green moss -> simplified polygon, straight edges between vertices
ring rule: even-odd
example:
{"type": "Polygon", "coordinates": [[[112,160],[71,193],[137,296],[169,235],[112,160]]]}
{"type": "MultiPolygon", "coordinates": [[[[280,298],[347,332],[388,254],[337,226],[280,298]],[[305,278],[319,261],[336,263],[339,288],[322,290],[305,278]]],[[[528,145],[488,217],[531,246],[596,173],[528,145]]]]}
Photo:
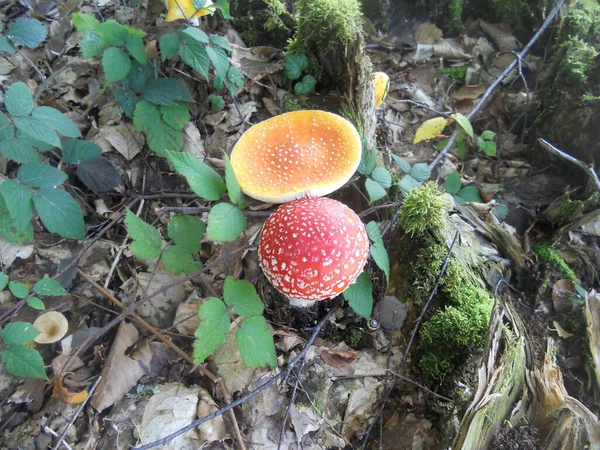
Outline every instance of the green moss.
{"type": "Polygon", "coordinates": [[[421,235],[427,232],[439,233],[446,225],[446,219],[449,203],[447,198],[444,193],[440,192],[434,182],[429,182],[421,186],[410,191],[405,197],[400,214],[400,219],[399,224],[405,233],[412,236],[421,235]]]}
{"type": "Polygon", "coordinates": [[[329,54],[340,45],[345,45],[352,41],[362,29],[362,14],[360,10],[360,3],[356,0],[299,0],[296,6],[296,13],[297,25],[296,32],[288,47],[287,51],[291,53],[301,53],[325,55],[329,54]]]}
{"type": "Polygon", "coordinates": [[[546,244],[540,244],[533,247],[541,261],[552,263],[556,269],[560,271],[564,276],[579,284],[580,281],[572,269],[568,265],[564,259],[560,256],[558,250],[546,244]]]}
{"type": "Polygon", "coordinates": [[[287,10],[284,4],[281,0],[243,0],[245,1],[232,0],[230,3],[231,13],[235,21],[235,27],[240,33],[246,45],[250,46],[270,44],[279,47],[283,47],[290,38],[294,27],[294,18],[287,10]]]}
{"type": "Polygon", "coordinates": [[[346,103],[342,103],[340,106],[340,111],[341,115],[352,123],[356,128],[359,134],[362,135],[364,128],[363,119],[362,115],[357,112],[356,110],[346,103]]]}
{"type": "Polygon", "coordinates": [[[441,20],[446,28],[450,31],[456,33],[461,32],[464,28],[463,19],[468,17],[481,18],[491,21],[495,23],[502,22],[510,25],[519,30],[526,28],[531,24],[532,15],[528,0],[449,0],[444,11],[444,16],[441,20]]]}
{"type": "Polygon", "coordinates": [[[464,0],[451,0],[448,7],[449,13],[449,29],[454,32],[460,32],[464,27],[462,20],[464,9],[464,0]]]}
{"type": "Polygon", "coordinates": [[[445,74],[450,78],[453,80],[459,81],[463,81],[465,78],[467,70],[467,66],[462,66],[460,67],[440,67],[440,71],[445,74]]]}
{"type": "Polygon", "coordinates": [[[291,94],[287,93],[282,97],[282,113],[303,110],[302,105],[297,98],[291,94]]]}

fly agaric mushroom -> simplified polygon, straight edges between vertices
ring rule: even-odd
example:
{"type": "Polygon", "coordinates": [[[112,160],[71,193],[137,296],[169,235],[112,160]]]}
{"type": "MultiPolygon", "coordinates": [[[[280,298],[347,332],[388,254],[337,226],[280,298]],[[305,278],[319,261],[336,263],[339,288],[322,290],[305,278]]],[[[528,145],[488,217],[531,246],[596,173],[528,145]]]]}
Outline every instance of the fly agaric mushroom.
{"type": "Polygon", "coordinates": [[[64,315],[55,311],[50,311],[44,314],[43,314],[36,319],[33,326],[41,333],[34,338],[35,343],[46,344],[57,342],[65,336],[68,330],[68,322],[64,315]]]}
{"type": "Polygon", "coordinates": [[[326,195],[338,189],[347,182],[357,169],[361,158],[361,139],[354,126],[347,120],[335,114],[316,110],[306,110],[286,113],[256,124],[245,132],[235,146],[231,154],[231,162],[234,172],[243,192],[255,199],[271,203],[283,203],[306,197],[314,197],[326,195]]]}
{"type": "Polygon", "coordinates": [[[383,72],[376,72],[372,74],[375,93],[375,108],[378,108],[383,102],[383,101],[387,95],[389,88],[389,78],[387,74],[383,72]]]}
{"type": "Polygon", "coordinates": [[[193,0],[167,0],[167,12],[166,21],[168,22],[182,19],[185,20],[196,18],[214,13],[215,9],[211,0],[207,0],[201,8],[195,8],[193,0]]]}
{"type": "Polygon", "coordinates": [[[281,205],[266,221],[261,234],[259,250],[259,264],[271,284],[290,299],[290,303],[296,306],[307,306],[316,301],[331,298],[341,293],[356,280],[362,271],[369,255],[369,240],[364,226],[359,217],[349,208],[340,202],[329,198],[307,198],[281,205]]]}

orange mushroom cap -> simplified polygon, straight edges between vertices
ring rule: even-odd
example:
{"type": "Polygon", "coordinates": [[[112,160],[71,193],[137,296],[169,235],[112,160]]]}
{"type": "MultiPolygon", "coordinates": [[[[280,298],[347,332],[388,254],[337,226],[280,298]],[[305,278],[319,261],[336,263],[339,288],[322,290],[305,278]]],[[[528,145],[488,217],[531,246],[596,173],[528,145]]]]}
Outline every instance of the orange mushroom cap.
{"type": "Polygon", "coordinates": [[[355,127],[347,120],[335,114],[317,110],[307,110],[286,113],[256,124],[245,132],[235,146],[231,154],[231,161],[234,172],[243,192],[255,199],[271,203],[283,203],[302,198],[322,196],[337,190],[347,182],[357,169],[361,158],[361,139],[355,127]]]}
{"type": "Polygon", "coordinates": [[[211,0],[207,0],[202,8],[198,9],[193,5],[193,0],[167,0],[167,12],[166,21],[170,22],[171,21],[189,19],[195,18],[214,13],[215,9],[211,0]]]}

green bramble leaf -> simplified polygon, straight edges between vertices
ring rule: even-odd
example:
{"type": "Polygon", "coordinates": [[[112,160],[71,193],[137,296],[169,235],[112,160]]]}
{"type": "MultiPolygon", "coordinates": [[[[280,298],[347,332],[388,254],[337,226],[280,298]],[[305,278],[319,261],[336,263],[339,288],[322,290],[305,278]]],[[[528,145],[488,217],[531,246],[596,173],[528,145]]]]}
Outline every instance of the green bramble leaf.
{"type": "Polygon", "coordinates": [[[19,231],[14,220],[11,217],[3,197],[0,194],[0,238],[12,243],[20,244],[33,242],[34,235],[33,234],[33,227],[30,222],[23,230],[19,231]]]}
{"type": "Polygon", "coordinates": [[[461,188],[462,185],[460,176],[458,172],[455,171],[448,175],[444,185],[447,192],[452,195],[457,194],[461,188]]]}
{"type": "Polygon", "coordinates": [[[294,54],[286,55],[284,60],[285,64],[284,71],[284,75],[289,79],[293,81],[299,79],[302,73],[302,71],[308,67],[308,59],[306,54],[302,53],[300,54],[294,54]]]}
{"type": "Polygon", "coordinates": [[[171,58],[178,54],[180,46],[180,42],[179,38],[176,33],[169,33],[162,36],[159,41],[159,47],[160,49],[162,62],[167,61],[165,60],[171,58]]]}
{"type": "Polygon", "coordinates": [[[370,247],[370,252],[371,256],[377,265],[384,273],[386,277],[386,283],[389,284],[390,268],[390,264],[388,252],[384,245],[378,225],[374,221],[367,223],[366,229],[369,237],[373,243],[370,247]]]}
{"type": "Polygon", "coordinates": [[[181,131],[172,127],[163,121],[159,107],[149,102],[141,101],[136,104],[133,118],[135,127],[140,131],[145,131],[147,143],[150,148],[158,154],[165,157],[169,151],[178,152],[183,147],[184,136],[181,131]]]}
{"type": "Polygon", "coordinates": [[[32,116],[42,119],[55,129],[56,131],[64,136],[72,138],[77,138],[81,137],[81,133],[75,123],[59,111],[50,107],[43,106],[35,108],[32,112],[32,116]]]}
{"type": "Polygon", "coordinates": [[[9,277],[4,272],[0,272],[0,291],[4,290],[8,284],[9,280],[9,277]]]}
{"type": "Polygon", "coordinates": [[[203,265],[200,261],[194,260],[193,255],[188,248],[177,245],[172,245],[165,249],[162,255],[162,261],[167,270],[173,274],[176,275],[183,273],[190,275],[202,269],[203,265]]]}
{"type": "Polygon", "coordinates": [[[210,298],[202,302],[197,314],[200,319],[200,323],[195,332],[196,340],[193,345],[194,348],[193,357],[195,364],[202,364],[206,359],[210,355],[223,344],[229,331],[230,318],[225,305],[219,298],[210,298]]]}
{"type": "Polygon", "coordinates": [[[4,198],[6,205],[11,217],[14,221],[17,233],[24,230],[30,225],[31,218],[33,217],[33,205],[32,196],[28,189],[13,180],[5,180],[0,186],[0,193],[4,198]]]}
{"type": "Polygon", "coordinates": [[[471,122],[463,115],[459,113],[456,113],[451,115],[461,127],[472,139],[473,136],[473,130],[471,122]]]}
{"type": "Polygon", "coordinates": [[[228,242],[237,238],[246,228],[246,219],[242,211],[233,205],[228,203],[219,203],[211,208],[208,216],[207,235],[211,240],[219,242],[228,242]]]}
{"type": "Polygon", "coordinates": [[[369,199],[369,204],[370,204],[383,198],[387,195],[386,191],[381,185],[374,181],[370,178],[366,178],[365,183],[365,188],[367,192],[369,199]]]}
{"type": "Polygon", "coordinates": [[[157,105],[172,105],[179,101],[192,102],[193,98],[187,87],[182,81],[168,78],[158,78],[148,81],[145,85],[142,91],[143,98],[148,101],[157,105]]]}
{"type": "Polygon", "coordinates": [[[247,318],[243,320],[236,334],[238,344],[242,357],[247,367],[275,367],[277,364],[276,353],[272,334],[267,325],[266,319],[262,315],[247,318]]]}
{"type": "Polygon", "coordinates": [[[163,243],[160,233],[155,228],[138,217],[131,210],[127,209],[125,220],[126,229],[133,241],[131,247],[134,254],[141,259],[156,258],[160,256],[163,243]]]}
{"type": "Polygon", "coordinates": [[[6,35],[9,38],[15,43],[22,45],[29,48],[36,48],[45,40],[48,34],[48,28],[42,25],[42,23],[35,19],[23,17],[20,17],[9,24],[6,35]]]}
{"type": "Polygon", "coordinates": [[[0,142],[5,141],[3,140],[13,139],[15,135],[15,131],[14,128],[6,115],[0,111],[0,142]]]}
{"type": "Polygon", "coordinates": [[[100,23],[95,17],[89,14],[81,13],[75,13],[72,17],[72,24],[76,27],[78,32],[83,33],[90,31],[94,31],[100,23]]]}
{"type": "Polygon", "coordinates": [[[302,81],[295,84],[294,89],[296,95],[307,95],[311,93],[315,92],[315,88],[317,81],[312,75],[305,75],[302,79],[302,81]]]}
{"type": "Polygon", "coordinates": [[[246,205],[246,200],[240,187],[232,167],[230,159],[228,155],[224,155],[225,167],[225,175],[227,190],[230,200],[240,208],[244,209],[246,205]]]}
{"type": "Polygon", "coordinates": [[[19,282],[11,281],[10,281],[8,286],[11,293],[16,297],[20,299],[22,299],[28,296],[29,292],[29,288],[24,284],[19,282]]]}
{"type": "Polygon", "coordinates": [[[421,182],[425,181],[429,179],[431,175],[431,171],[427,163],[416,163],[412,168],[410,174],[417,181],[421,182]]]}
{"type": "Polygon", "coordinates": [[[83,239],[85,236],[85,228],[82,211],[79,205],[70,194],[63,190],[44,187],[37,190],[33,195],[33,200],[38,214],[42,222],[50,232],[59,234],[61,236],[74,239],[83,239]]]}
{"type": "Polygon", "coordinates": [[[144,44],[142,39],[138,36],[129,33],[126,43],[126,48],[130,54],[139,64],[143,65],[147,65],[147,57],[144,44]]]}
{"type": "Polygon", "coordinates": [[[459,159],[464,161],[465,158],[468,152],[468,147],[466,141],[462,141],[457,143],[456,147],[458,156],[459,156],[459,159]]]}
{"type": "Polygon", "coordinates": [[[100,34],[94,31],[89,31],[84,33],[78,44],[83,57],[86,59],[94,58],[102,54],[107,48],[107,46],[100,34]]]}
{"type": "Polygon", "coordinates": [[[209,37],[210,43],[218,47],[219,47],[228,52],[231,52],[232,50],[231,46],[227,40],[221,36],[217,35],[213,35],[209,37]]]}
{"type": "Polygon", "coordinates": [[[135,107],[138,102],[138,98],[133,91],[123,88],[119,88],[115,93],[115,99],[117,103],[127,117],[131,119],[133,118],[135,107]]]}
{"type": "Polygon", "coordinates": [[[38,310],[45,310],[45,306],[44,302],[40,299],[36,297],[29,297],[25,299],[27,303],[31,308],[38,310]]]}
{"type": "Polygon", "coordinates": [[[366,145],[363,145],[362,148],[361,160],[357,169],[360,174],[368,176],[372,173],[376,166],[377,157],[376,153],[367,149],[366,145]]]}
{"type": "Polygon", "coordinates": [[[233,96],[236,96],[239,89],[244,86],[244,80],[243,75],[237,67],[230,66],[227,73],[227,79],[223,80],[229,90],[233,96]]]}
{"type": "Polygon", "coordinates": [[[40,333],[32,324],[24,322],[10,322],[5,325],[3,330],[0,333],[0,338],[6,345],[21,345],[34,340],[40,333]]]}
{"type": "Polygon", "coordinates": [[[405,174],[410,174],[410,173],[412,169],[409,163],[404,159],[394,154],[391,155],[391,156],[405,174]]]}
{"type": "Polygon", "coordinates": [[[175,103],[169,106],[161,106],[160,109],[162,120],[168,125],[175,129],[180,130],[188,124],[190,120],[190,116],[188,108],[185,103],[175,103]]]}
{"type": "Polygon", "coordinates": [[[493,141],[486,141],[484,150],[487,156],[494,157],[496,156],[497,152],[497,146],[495,142],[493,141]]]}
{"type": "Polygon", "coordinates": [[[417,188],[422,184],[416,180],[410,175],[405,175],[398,183],[398,185],[402,191],[403,195],[405,195],[412,190],[412,189],[417,188]]]}
{"type": "Polygon", "coordinates": [[[43,278],[36,283],[33,288],[33,292],[38,295],[43,296],[61,296],[68,295],[68,293],[62,285],[57,281],[53,279],[49,278],[43,278]]]}
{"type": "Polygon", "coordinates": [[[62,157],[64,161],[70,164],[79,164],[84,161],[100,158],[102,154],[102,149],[97,145],[91,142],[74,139],[70,139],[65,144],[62,150],[62,157]]]}
{"type": "Polygon", "coordinates": [[[195,70],[205,78],[208,79],[210,61],[206,50],[204,46],[188,36],[184,34],[179,34],[181,41],[179,49],[179,54],[182,60],[193,69],[195,70]]]}
{"type": "Polygon", "coordinates": [[[214,0],[213,5],[216,9],[220,11],[224,19],[228,20],[232,20],[232,16],[230,14],[230,7],[228,1],[229,0],[214,0]]]}
{"type": "Polygon", "coordinates": [[[390,173],[386,168],[382,167],[376,167],[371,174],[371,178],[380,185],[383,189],[389,189],[392,184],[392,177],[390,173]]]}
{"type": "Polygon", "coordinates": [[[225,103],[221,95],[210,94],[208,98],[211,104],[211,106],[214,110],[219,111],[223,110],[225,103]]]}
{"type": "Polygon", "coordinates": [[[100,33],[105,43],[111,46],[120,47],[125,45],[129,35],[125,27],[114,20],[111,19],[99,24],[95,27],[96,31],[100,33]]]}
{"type": "Polygon", "coordinates": [[[9,345],[5,351],[1,355],[1,357],[4,361],[7,372],[17,376],[25,377],[40,378],[48,380],[44,370],[44,362],[39,352],[35,349],[27,347],[23,345],[9,345]]]}
{"type": "Polygon", "coordinates": [[[200,29],[196,27],[187,27],[179,32],[180,37],[188,37],[199,43],[204,44],[208,44],[210,40],[208,35],[200,29]]]}
{"type": "Polygon", "coordinates": [[[488,130],[486,130],[481,133],[480,137],[485,140],[490,141],[494,139],[496,134],[495,132],[488,130]]]}
{"type": "Polygon", "coordinates": [[[14,45],[1,34],[0,35],[0,52],[5,52],[12,55],[16,52],[14,45]]]}
{"type": "Polygon", "coordinates": [[[105,74],[107,83],[109,84],[120,81],[127,76],[132,66],[131,61],[128,55],[120,49],[115,47],[110,47],[104,53],[102,59],[102,64],[105,74]]]}
{"type": "Polygon", "coordinates": [[[31,113],[34,104],[32,95],[26,84],[22,82],[17,82],[12,84],[6,93],[4,100],[7,111],[13,116],[25,116],[31,113]]]}
{"type": "Polygon", "coordinates": [[[199,196],[207,200],[218,200],[225,191],[226,185],[216,171],[190,154],[177,152],[166,152],[166,156],[174,168],[176,172],[185,177],[192,191],[199,196]]]}
{"type": "Polygon", "coordinates": [[[467,186],[458,191],[458,196],[462,199],[467,202],[484,203],[479,191],[476,186],[467,186]]]}
{"type": "Polygon", "coordinates": [[[43,119],[31,116],[26,116],[22,117],[14,117],[13,120],[17,129],[27,137],[38,140],[53,147],[63,148],[62,147],[60,140],[57,134],[50,124],[49,124],[43,119]]]}
{"type": "Polygon", "coordinates": [[[216,47],[206,46],[206,51],[209,58],[213,65],[218,76],[224,79],[227,77],[227,72],[230,65],[228,56],[224,50],[220,47],[216,47]]]}
{"type": "Polygon", "coordinates": [[[370,319],[372,312],[373,305],[372,284],[369,274],[367,272],[363,272],[357,279],[355,283],[351,284],[342,294],[354,312],[368,320],[370,319]]]}
{"type": "Polygon", "coordinates": [[[245,280],[237,280],[229,275],[225,281],[223,288],[223,298],[225,303],[229,306],[233,308],[236,314],[247,317],[260,316],[263,312],[264,306],[253,285],[249,282],[245,280]]]}
{"type": "Polygon", "coordinates": [[[200,251],[201,242],[206,231],[206,225],[203,221],[196,217],[187,215],[177,215],[172,218],[169,223],[167,229],[167,233],[170,239],[176,244],[184,248],[193,253],[200,251]]]}
{"type": "Polygon", "coordinates": [[[66,173],[49,165],[38,162],[34,162],[21,165],[17,173],[17,178],[24,186],[39,187],[51,187],[60,185],[66,181],[68,177],[66,173]]]}

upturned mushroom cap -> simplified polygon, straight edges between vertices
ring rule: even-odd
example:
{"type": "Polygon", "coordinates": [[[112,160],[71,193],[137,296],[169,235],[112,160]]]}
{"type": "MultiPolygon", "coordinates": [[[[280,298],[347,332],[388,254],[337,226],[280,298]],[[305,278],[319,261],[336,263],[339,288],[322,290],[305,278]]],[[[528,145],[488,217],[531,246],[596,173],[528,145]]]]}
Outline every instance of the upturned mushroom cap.
{"type": "Polygon", "coordinates": [[[378,108],[383,102],[383,101],[387,95],[389,88],[389,78],[387,74],[383,72],[376,72],[372,74],[373,78],[373,82],[375,93],[375,108],[378,108]]]}
{"type": "Polygon", "coordinates": [[[44,314],[43,314],[36,319],[33,325],[40,333],[34,340],[36,343],[43,344],[53,343],[58,341],[66,335],[68,328],[68,322],[64,315],[55,311],[50,311],[44,314]]]}
{"type": "Polygon", "coordinates": [[[262,231],[259,249],[259,264],[267,278],[276,289],[292,299],[311,302],[331,298],[341,293],[354,282],[363,270],[369,254],[369,241],[364,225],[358,216],[349,208],[340,202],[327,198],[309,198],[299,200],[280,206],[266,221],[262,231]]]}
{"type": "Polygon", "coordinates": [[[167,0],[167,12],[166,21],[170,22],[171,21],[196,18],[214,13],[215,9],[211,0],[206,0],[206,2],[202,8],[198,9],[193,5],[193,0],[167,0]]]}
{"type": "Polygon", "coordinates": [[[337,190],[347,182],[357,169],[361,156],[361,139],[354,126],[347,120],[335,114],[316,110],[306,110],[286,113],[256,124],[245,132],[235,146],[231,154],[231,161],[234,172],[242,190],[250,197],[269,203],[283,203],[302,198],[322,196],[337,190]]]}

